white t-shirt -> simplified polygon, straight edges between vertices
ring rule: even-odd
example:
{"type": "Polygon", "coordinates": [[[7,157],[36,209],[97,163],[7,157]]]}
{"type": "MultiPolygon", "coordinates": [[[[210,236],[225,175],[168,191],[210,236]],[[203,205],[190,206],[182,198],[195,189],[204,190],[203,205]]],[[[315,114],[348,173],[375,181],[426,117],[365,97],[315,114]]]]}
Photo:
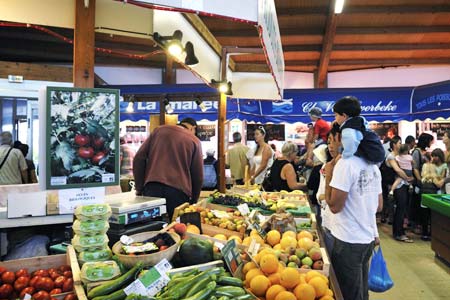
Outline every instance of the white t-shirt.
{"type": "Polygon", "coordinates": [[[334,168],[332,180],[329,186],[349,193],[343,208],[339,213],[333,215],[333,221],[330,230],[334,237],[348,243],[356,243],[367,244],[373,241],[378,234],[375,215],[378,207],[378,196],[382,193],[381,180],[381,175],[378,167],[374,164],[369,164],[364,160],[355,156],[345,159],[340,159],[334,168]]]}
{"type": "MultiPolygon", "coordinates": [[[[329,209],[329,208],[325,200],[320,201],[318,200],[320,203],[321,210],[322,226],[328,229],[332,226],[332,219],[333,215],[329,209]]],[[[316,194],[316,199],[319,199],[320,195],[325,194],[326,182],[325,174],[324,171],[326,164],[323,164],[323,165],[320,171],[320,181],[318,191],[316,194]]]]}

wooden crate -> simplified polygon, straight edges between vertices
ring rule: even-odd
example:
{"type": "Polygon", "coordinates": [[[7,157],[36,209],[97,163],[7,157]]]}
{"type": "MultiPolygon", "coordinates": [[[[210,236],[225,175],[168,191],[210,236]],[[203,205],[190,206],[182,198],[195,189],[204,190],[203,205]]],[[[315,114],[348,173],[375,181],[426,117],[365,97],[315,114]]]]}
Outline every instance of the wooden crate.
{"type": "MultiPolygon", "coordinates": [[[[328,256],[327,252],[325,248],[320,248],[322,256],[323,264],[323,269],[321,270],[315,270],[322,274],[328,277],[329,277],[330,271],[330,260],[328,256]]],[[[309,269],[303,269],[299,268],[300,273],[307,273],[308,271],[312,271],[309,269]]]]}
{"type": "MultiPolygon", "coordinates": [[[[75,276],[76,269],[73,268],[72,263],[71,257],[69,254],[68,250],[66,254],[62,254],[45,256],[28,258],[6,261],[1,261],[0,266],[5,268],[10,271],[15,272],[23,268],[27,268],[30,274],[35,271],[39,269],[43,269],[56,268],[62,265],[69,265],[72,267],[72,271],[74,282],[74,291],[76,283],[75,285],[76,274],[75,276]]],[[[66,295],[74,293],[72,292],[68,292],[60,294],[56,295],[53,295],[54,298],[62,300],[66,295]]],[[[78,270],[79,273],[79,267],[78,270]]]]}

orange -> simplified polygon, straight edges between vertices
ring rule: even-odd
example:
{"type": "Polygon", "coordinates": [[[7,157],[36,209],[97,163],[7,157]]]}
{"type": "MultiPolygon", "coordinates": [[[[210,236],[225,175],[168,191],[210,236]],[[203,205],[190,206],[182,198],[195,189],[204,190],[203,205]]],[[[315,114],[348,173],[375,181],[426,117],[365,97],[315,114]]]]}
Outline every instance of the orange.
{"type": "Polygon", "coordinates": [[[282,244],[277,243],[279,244],[277,244],[274,246],[273,247],[274,250],[282,250],[281,245],[282,244]]]}
{"type": "Polygon", "coordinates": [[[295,268],[286,268],[281,272],[280,283],[284,288],[291,289],[295,287],[300,281],[300,275],[297,269],[295,268]]]}
{"type": "Polygon", "coordinates": [[[266,238],[267,243],[271,245],[272,246],[274,246],[280,242],[281,236],[280,232],[276,230],[272,230],[268,232],[266,238]]]}
{"type": "Polygon", "coordinates": [[[307,283],[306,278],[306,274],[302,273],[300,275],[300,283],[307,283]]]}
{"type": "Polygon", "coordinates": [[[245,237],[242,243],[243,245],[248,247],[248,245],[249,247],[252,240],[250,236],[246,237],[245,237]]]}
{"type": "Polygon", "coordinates": [[[262,271],[267,274],[271,274],[277,271],[278,267],[278,258],[273,254],[264,254],[261,258],[259,264],[262,271]]]}
{"type": "Polygon", "coordinates": [[[217,234],[213,236],[213,238],[224,241],[227,241],[227,237],[225,235],[221,234],[217,234]]]}
{"type": "Polygon", "coordinates": [[[293,231],[287,230],[289,231],[285,231],[282,236],[282,238],[286,237],[288,236],[293,238],[296,239],[296,233],[293,231]]]}
{"type": "Polygon", "coordinates": [[[308,238],[304,237],[300,239],[299,239],[297,244],[298,248],[302,248],[308,251],[308,250],[312,248],[313,246],[314,245],[312,240],[308,238]]]}
{"type": "Polygon", "coordinates": [[[269,279],[266,276],[262,275],[257,275],[252,279],[250,283],[250,287],[253,293],[257,296],[264,296],[266,293],[271,284],[269,279]]]}
{"type": "Polygon", "coordinates": [[[328,287],[327,283],[325,281],[322,277],[315,277],[311,279],[310,279],[308,283],[310,285],[314,287],[316,294],[317,297],[321,297],[325,295],[327,293],[328,287]]]}
{"type": "Polygon", "coordinates": [[[268,275],[268,279],[269,279],[272,285],[279,285],[280,283],[281,274],[277,272],[275,273],[271,273],[273,274],[268,275]]]}
{"type": "Polygon", "coordinates": [[[314,300],[316,296],[315,289],[311,285],[307,284],[300,284],[294,289],[294,293],[297,298],[297,300],[314,300]]]}
{"type": "Polygon", "coordinates": [[[296,296],[292,293],[288,291],[283,291],[279,293],[278,293],[276,297],[275,296],[275,300],[297,300],[296,296]]]}
{"type": "Polygon", "coordinates": [[[245,276],[245,280],[247,284],[248,285],[249,285],[252,279],[256,276],[260,275],[264,275],[262,271],[259,269],[250,269],[245,276]]]}
{"type": "Polygon", "coordinates": [[[332,296],[326,295],[321,297],[320,296],[319,300],[334,300],[334,298],[332,296]]]}
{"type": "Polygon", "coordinates": [[[297,234],[297,240],[301,240],[300,239],[305,237],[310,239],[313,240],[314,240],[314,238],[312,234],[309,231],[303,230],[297,234]]]}
{"type": "Polygon", "coordinates": [[[228,240],[229,241],[233,239],[236,241],[236,244],[242,244],[242,240],[239,236],[233,235],[229,237],[228,240]]]}
{"type": "Polygon", "coordinates": [[[242,272],[245,276],[249,270],[257,268],[257,265],[252,261],[245,263],[244,268],[243,266],[242,272]]]}
{"type": "Polygon", "coordinates": [[[187,232],[196,234],[200,234],[200,229],[196,226],[192,224],[188,224],[190,225],[187,225],[186,230],[187,232]]]}
{"type": "Polygon", "coordinates": [[[318,276],[320,277],[323,275],[317,271],[313,270],[312,271],[308,271],[306,274],[306,282],[309,282],[310,280],[311,279],[318,276]]]}
{"type": "Polygon", "coordinates": [[[277,285],[272,285],[266,292],[266,296],[265,294],[266,300],[275,300],[276,296],[281,292],[286,290],[283,286],[276,284],[277,285]]]}
{"type": "Polygon", "coordinates": [[[332,290],[330,289],[328,289],[326,293],[326,295],[333,296],[334,294],[332,290]]]}

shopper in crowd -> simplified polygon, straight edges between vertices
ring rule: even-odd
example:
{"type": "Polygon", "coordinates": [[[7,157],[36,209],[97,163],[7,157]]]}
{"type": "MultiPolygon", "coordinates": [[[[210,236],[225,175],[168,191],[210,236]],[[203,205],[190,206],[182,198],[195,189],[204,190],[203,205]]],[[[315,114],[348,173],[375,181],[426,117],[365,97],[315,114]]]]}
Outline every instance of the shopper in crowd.
{"type": "Polygon", "coordinates": [[[248,166],[249,164],[246,154],[248,153],[249,147],[241,143],[242,137],[239,132],[233,132],[233,140],[234,144],[232,148],[228,150],[227,159],[228,157],[228,164],[230,168],[232,178],[234,179],[236,184],[240,185],[244,185],[244,179],[246,175],[245,172],[245,166],[248,166]]]}
{"type": "Polygon", "coordinates": [[[215,149],[208,149],[206,152],[206,157],[203,161],[203,182],[202,189],[207,190],[213,190],[217,188],[218,184],[219,173],[218,166],[218,160],[214,157],[215,153],[215,149]]]}
{"type": "Polygon", "coordinates": [[[450,169],[450,130],[448,130],[444,132],[443,138],[443,142],[445,146],[446,150],[445,155],[445,161],[449,169],[450,169]]]}
{"type": "Polygon", "coordinates": [[[29,146],[26,144],[21,143],[20,141],[16,141],[15,143],[14,141],[14,148],[19,149],[22,153],[25,159],[27,166],[27,183],[36,183],[38,182],[36,174],[36,168],[33,161],[29,159],[26,158],[28,154],[29,150],[29,146]]]}
{"type": "Polygon", "coordinates": [[[281,152],[277,150],[277,148],[275,144],[273,143],[271,143],[270,146],[272,148],[274,155],[273,153],[273,158],[274,160],[282,156],[281,152]]]}
{"type": "Polygon", "coordinates": [[[270,176],[272,184],[274,191],[279,191],[284,190],[289,191],[302,189],[306,189],[305,183],[299,183],[297,180],[297,176],[294,167],[292,163],[296,157],[298,149],[296,144],[292,142],[288,141],[283,145],[282,150],[282,156],[276,159],[273,163],[270,169],[270,176]]]}
{"type": "MultiPolygon", "coordinates": [[[[375,214],[382,209],[382,199],[381,176],[378,166],[356,156],[351,156],[346,159],[336,158],[333,163],[327,164],[325,171],[327,179],[330,183],[326,188],[326,201],[333,215],[330,231],[334,238],[333,248],[331,254],[331,261],[340,287],[345,300],[369,300],[368,285],[368,274],[369,260],[373,251],[375,240],[378,236],[375,214]]],[[[341,135],[337,133],[337,139],[342,142],[341,135]]]]}
{"type": "Polygon", "coordinates": [[[445,162],[445,155],[443,151],[439,148],[435,148],[431,153],[431,159],[432,163],[436,166],[437,177],[442,179],[448,176],[448,168],[446,163],[445,162]]]}
{"type": "MultiPolygon", "coordinates": [[[[413,177],[413,168],[414,170],[413,160],[412,156],[409,153],[409,146],[406,144],[401,144],[398,150],[398,154],[395,158],[396,161],[398,165],[410,179],[411,178],[413,177]]],[[[389,194],[392,198],[393,196],[395,188],[404,180],[404,179],[399,176],[397,176],[391,187],[389,194]]],[[[404,184],[408,184],[408,182],[404,182],[404,184]]]]}
{"type": "Polygon", "coordinates": [[[407,136],[405,140],[405,144],[408,145],[410,153],[414,148],[415,148],[416,142],[415,138],[413,136],[409,135],[410,136],[407,136]]]}
{"type": "Polygon", "coordinates": [[[251,149],[247,155],[250,162],[251,167],[250,172],[251,176],[250,180],[251,184],[260,184],[263,182],[265,175],[267,171],[271,166],[273,162],[273,153],[272,149],[267,142],[268,142],[268,136],[263,126],[259,126],[259,127],[255,129],[254,135],[255,141],[257,145],[256,150],[251,149]]]}
{"type": "MultiPolygon", "coordinates": [[[[120,137],[120,173],[121,177],[133,178],[133,160],[135,156],[135,152],[133,148],[127,143],[124,137],[120,137]]],[[[131,140],[128,142],[131,143],[131,140]]]]}
{"type": "Polygon", "coordinates": [[[314,142],[316,146],[320,144],[325,144],[327,141],[327,135],[330,130],[330,126],[329,123],[322,119],[322,110],[318,107],[313,107],[308,112],[310,117],[314,124],[313,129],[314,127],[314,131],[313,142],[314,142]]]}
{"type": "Polygon", "coordinates": [[[321,144],[313,149],[313,166],[310,173],[310,176],[308,177],[307,184],[309,199],[312,206],[315,210],[316,216],[320,221],[320,212],[321,214],[320,206],[317,200],[316,196],[320,183],[320,172],[323,166],[327,160],[327,156],[326,152],[327,146],[326,144],[321,144]]]}
{"type": "Polygon", "coordinates": [[[390,142],[391,138],[387,137],[385,137],[383,141],[383,149],[384,147],[386,158],[389,153],[390,151],[390,142]]]}
{"type": "Polygon", "coordinates": [[[7,131],[0,133],[0,185],[6,185],[28,183],[27,165],[23,154],[19,149],[15,149],[11,147],[12,143],[12,134],[7,131]]]}
{"type": "Polygon", "coordinates": [[[188,202],[192,204],[197,201],[201,190],[203,178],[203,159],[202,155],[201,142],[195,135],[197,124],[195,120],[191,118],[185,118],[177,125],[165,125],[157,127],[150,135],[142,145],[136,154],[133,163],[133,170],[135,182],[136,194],[147,196],[162,197],[166,199],[167,212],[171,220],[175,208],[183,203],[188,202]]]}
{"type": "Polygon", "coordinates": [[[430,241],[430,232],[429,228],[430,218],[430,212],[428,208],[421,206],[421,189],[422,181],[421,176],[422,168],[425,163],[429,161],[427,157],[427,150],[432,144],[434,139],[433,136],[427,133],[422,133],[418,138],[416,148],[412,151],[412,155],[414,162],[415,173],[416,180],[414,185],[414,189],[411,203],[410,212],[410,217],[413,221],[413,223],[421,225],[421,239],[425,241],[430,241]]]}

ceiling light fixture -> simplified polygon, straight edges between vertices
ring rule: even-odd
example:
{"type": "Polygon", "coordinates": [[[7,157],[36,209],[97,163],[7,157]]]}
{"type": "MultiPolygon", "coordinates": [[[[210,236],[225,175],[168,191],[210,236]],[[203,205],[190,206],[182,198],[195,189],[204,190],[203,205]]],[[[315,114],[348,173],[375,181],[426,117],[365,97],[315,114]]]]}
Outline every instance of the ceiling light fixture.
{"type": "Polygon", "coordinates": [[[134,104],[133,102],[129,102],[127,108],[126,107],[126,112],[130,113],[134,112],[134,104]]]}
{"type": "Polygon", "coordinates": [[[206,112],[208,108],[207,108],[203,102],[203,101],[198,98],[197,99],[196,97],[195,102],[201,110],[202,112],[206,112]]]}
{"type": "Polygon", "coordinates": [[[345,0],[336,0],[335,3],[335,14],[339,14],[342,13],[345,0]]]}
{"type": "Polygon", "coordinates": [[[194,52],[194,48],[193,44],[189,41],[186,43],[183,49],[182,41],[183,33],[179,30],[175,30],[172,36],[162,36],[157,32],[153,32],[153,38],[158,44],[166,49],[169,53],[171,55],[177,58],[184,52],[186,53],[185,64],[190,66],[198,64],[199,61],[194,52]]]}
{"type": "Polygon", "coordinates": [[[163,102],[164,104],[166,113],[171,114],[174,112],[174,111],[170,103],[168,98],[165,98],[163,102]]]}
{"type": "Polygon", "coordinates": [[[219,90],[220,93],[223,93],[227,95],[233,95],[232,88],[232,84],[229,80],[228,82],[224,81],[217,81],[213,79],[212,78],[211,83],[212,85],[219,90]]]}
{"type": "Polygon", "coordinates": [[[194,52],[194,48],[193,44],[189,41],[187,43],[186,41],[185,50],[186,54],[185,63],[187,65],[193,66],[198,64],[199,62],[198,58],[196,57],[194,52]]]}

